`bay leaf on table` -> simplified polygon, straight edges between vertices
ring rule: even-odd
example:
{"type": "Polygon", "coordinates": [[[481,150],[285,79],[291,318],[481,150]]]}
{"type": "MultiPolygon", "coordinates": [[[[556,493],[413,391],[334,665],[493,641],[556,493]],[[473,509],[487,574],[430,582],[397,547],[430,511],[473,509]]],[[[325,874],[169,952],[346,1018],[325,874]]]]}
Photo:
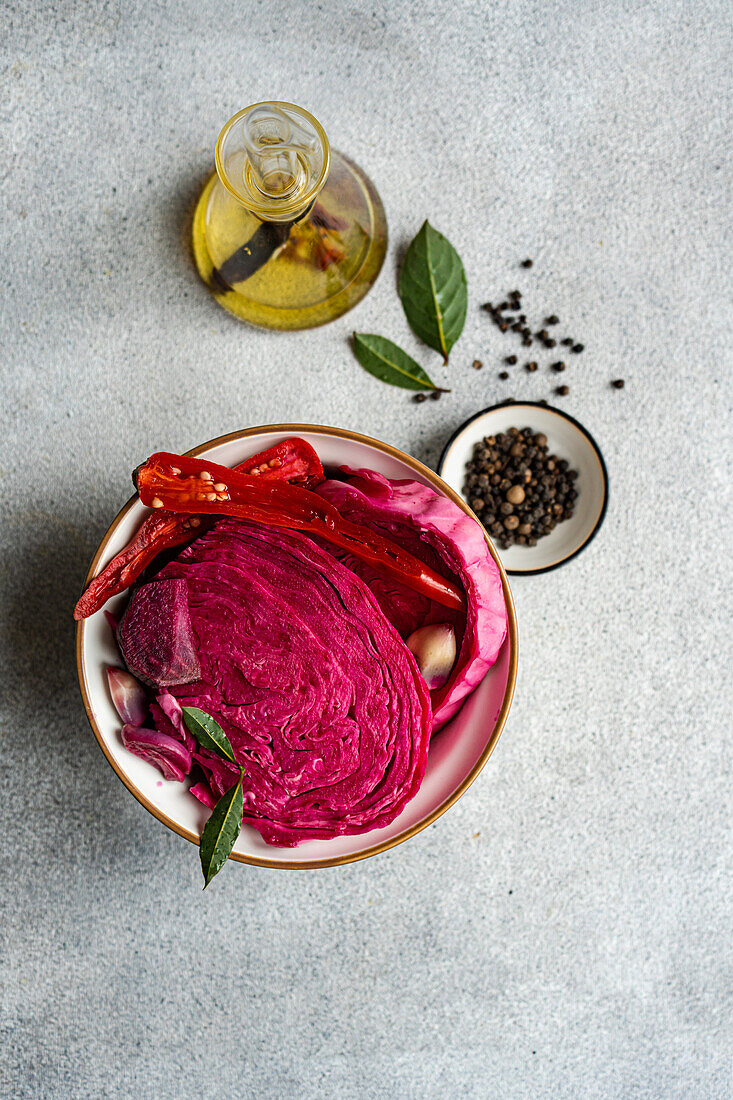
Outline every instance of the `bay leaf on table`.
{"type": "Polygon", "coordinates": [[[466,275],[461,259],[452,244],[426,220],[408,248],[400,273],[399,292],[406,317],[415,334],[429,346],[441,354],[446,364],[452,348],[461,334],[465,323],[468,299],[466,275]]]}
{"type": "Polygon", "coordinates": [[[436,386],[421,366],[397,345],[390,340],[375,334],[353,333],[354,350],[358,360],[367,371],[382,381],[392,385],[412,390],[436,390],[441,388],[436,386]]]}

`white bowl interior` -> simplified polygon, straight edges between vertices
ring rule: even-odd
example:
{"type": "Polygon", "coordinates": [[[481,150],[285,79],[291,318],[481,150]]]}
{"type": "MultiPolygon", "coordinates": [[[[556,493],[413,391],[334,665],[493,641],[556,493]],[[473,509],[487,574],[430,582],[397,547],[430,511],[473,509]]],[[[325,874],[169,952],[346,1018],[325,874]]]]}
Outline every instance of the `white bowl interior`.
{"type": "Polygon", "coordinates": [[[568,462],[570,467],[578,471],[577,487],[578,493],[574,515],[561,523],[533,547],[514,545],[505,550],[495,547],[506,569],[512,572],[527,572],[550,568],[567,559],[588,541],[601,520],[606,499],[606,479],[599,455],[591,440],[579,426],[552,408],[518,403],[490,409],[468,423],[451,442],[442,459],[439,469],[440,476],[469,503],[468,496],[463,492],[466,465],[473,455],[474,445],[486,436],[504,432],[514,426],[520,429],[528,427],[547,436],[550,451],[568,462]]]}
{"type": "MultiPolygon", "coordinates": [[[[497,662],[455,718],[435,736],[431,745],[425,778],[418,794],[390,826],[361,835],[306,842],[293,849],[268,846],[251,826],[244,826],[233,853],[249,858],[287,864],[354,857],[412,828],[432,814],[461,785],[477,763],[491,737],[505,697],[510,669],[510,643],[507,637],[497,662]]],[[[188,792],[187,784],[163,780],[158,770],[123,748],[120,736],[121,723],[108,694],[106,665],[119,665],[122,661],[102,610],[82,623],[81,650],[82,672],[90,707],[105,747],[117,767],[132,785],[152,804],[167,823],[199,836],[209,812],[188,792]]],[[[406,463],[366,443],[334,435],[303,431],[297,434],[311,442],[325,465],[366,466],[391,477],[428,481],[406,463]]],[[[224,442],[203,452],[221,465],[232,466],[285,437],[285,432],[264,432],[224,442]]],[[[127,544],[147,510],[137,501],[116,528],[98,565],[98,571],[127,544]]],[[[123,593],[107,605],[107,611],[120,611],[127,598],[123,593]]]]}

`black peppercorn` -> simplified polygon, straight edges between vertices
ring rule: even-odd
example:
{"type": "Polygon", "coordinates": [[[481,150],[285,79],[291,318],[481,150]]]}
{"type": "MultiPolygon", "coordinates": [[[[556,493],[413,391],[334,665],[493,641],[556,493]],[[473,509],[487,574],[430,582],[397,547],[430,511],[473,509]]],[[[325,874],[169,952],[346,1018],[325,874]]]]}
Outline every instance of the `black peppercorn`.
{"type": "Polygon", "coordinates": [[[531,361],[526,364],[525,368],[528,372],[532,373],[537,371],[538,367],[537,363],[535,361],[531,361]]]}
{"type": "Polygon", "coordinates": [[[421,392],[419,392],[415,394],[412,399],[414,403],[423,403],[426,399],[426,394],[421,392]]]}
{"type": "Polygon", "coordinates": [[[555,393],[560,396],[566,396],[569,392],[569,388],[566,384],[562,386],[556,387],[555,393]]]}
{"type": "Polygon", "coordinates": [[[615,379],[611,384],[613,388],[619,389],[623,389],[625,384],[624,379],[615,379]]]}
{"type": "Polygon", "coordinates": [[[511,355],[504,358],[506,359],[503,361],[509,365],[513,365],[517,363],[517,355],[511,355]]]}
{"type": "Polygon", "coordinates": [[[573,345],[571,349],[572,353],[577,354],[581,353],[584,349],[584,344],[578,343],[573,345]]]}
{"type": "Polygon", "coordinates": [[[574,487],[578,473],[569,469],[567,460],[548,454],[547,436],[530,428],[513,426],[506,431],[480,441],[474,448],[474,455],[466,469],[465,495],[481,518],[487,530],[502,549],[515,545],[532,545],[573,514],[577,493],[574,487]]]}
{"type": "Polygon", "coordinates": [[[554,372],[559,373],[563,372],[566,368],[564,361],[559,361],[552,364],[551,368],[554,372]]]}
{"type": "Polygon", "coordinates": [[[521,266],[526,269],[530,269],[533,265],[533,261],[529,258],[522,261],[521,266]]]}
{"type": "Polygon", "coordinates": [[[501,371],[498,375],[499,379],[503,380],[507,380],[509,377],[509,373],[506,371],[501,371]]]}

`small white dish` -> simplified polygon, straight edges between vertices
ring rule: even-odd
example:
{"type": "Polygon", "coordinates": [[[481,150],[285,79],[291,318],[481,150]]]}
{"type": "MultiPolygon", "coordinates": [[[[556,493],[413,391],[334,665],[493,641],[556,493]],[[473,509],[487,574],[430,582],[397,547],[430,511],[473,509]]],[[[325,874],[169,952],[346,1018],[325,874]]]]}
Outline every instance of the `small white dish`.
{"type": "Polygon", "coordinates": [[[466,465],[473,455],[475,444],[485,437],[507,431],[510,427],[529,428],[535,433],[545,433],[550,453],[568,461],[570,467],[578,471],[577,487],[578,493],[574,514],[571,518],[558,524],[550,534],[538,540],[535,547],[515,545],[504,550],[494,547],[508,574],[533,574],[547,572],[569,561],[583,550],[599,530],[605,516],[608,498],[608,479],[606,467],[598,445],[588,431],[573,417],[559,409],[533,402],[506,402],[481,411],[458,428],[445,447],[438,466],[438,472],[446,483],[468,503],[464,489],[466,465]]]}
{"type": "MultiPolygon", "coordinates": [[[[389,826],[366,833],[323,840],[310,840],[293,849],[269,846],[251,826],[243,826],[230,858],[238,861],[267,867],[306,868],[333,866],[375,855],[411,837],[434,821],[464,793],[490,757],[505,723],[512,700],[517,672],[517,626],[511,591],[492,543],[487,539],[491,552],[500,567],[508,618],[508,632],[497,661],[455,717],[432,739],[425,777],[417,795],[389,826]]],[[[104,609],[77,624],[76,651],[78,676],[87,717],[105,756],[122,782],[147,810],[170,829],[197,844],[209,812],[188,792],[188,783],[164,781],[158,769],[127,751],[120,738],[121,722],[113,706],[107,685],[106,666],[121,664],[121,658],[103,610],[119,615],[127,600],[126,592],[110,600],[104,609]]],[[[311,443],[325,466],[369,467],[392,478],[413,478],[449,496],[467,512],[471,512],[460,499],[434,472],[403,452],[372,438],[344,430],[313,425],[287,424],[246,429],[204,444],[187,453],[207,457],[229,467],[293,434],[311,443]]],[[[126,545],[147,512],[136,494],[122,509],[103,538],[91,564],[86,583],[126,545]]]]}

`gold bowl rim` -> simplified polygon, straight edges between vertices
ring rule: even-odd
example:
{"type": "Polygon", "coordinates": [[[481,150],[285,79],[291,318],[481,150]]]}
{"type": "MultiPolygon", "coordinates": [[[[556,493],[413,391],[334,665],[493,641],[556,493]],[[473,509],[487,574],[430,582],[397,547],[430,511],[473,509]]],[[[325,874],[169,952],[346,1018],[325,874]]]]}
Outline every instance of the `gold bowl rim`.
{"type": "MultiPolygon", "coordinates": [[[[504,728],[515,690],[518,662],[518,630],[514,603],[506,572],[490,539],[486,536],[487,545],[500,573],[508,620],[509,665],[504,698],[491,735],[479,758],[469,773],[449,796],[424,818],[395,836],[358,852],[334,857],[302,861],[273,860],[234,852],[229,857],[235,861],[261,867],[302,870],[337,866],[362,860],[381,853],[409,839],[426,828],[446,812],[468,789],[488,761],[504,728]]],[[[187,456],[195,457],[213,447],[267,433],[294,435],[304,432],[334,436],[366,444],[408,465],[461,508],[463,512],[480,522],[465,501],[433,471],[418,460],[395,447],[361,433],[329,426],[299,423],[287,423],[256,426],[219,436],[185,452],[187,456]]],[[[95,718],[87,688],[83,648],[86,620],[80,620],[76,629],[76,667],[83,703],[88,721],[103,753],[120,780],[140,803],[158,820],[180,836],[197,845],[201,837],[170,818],[148,799],[117,764],[109,751],[95,718]]],[[[121,521],[140,498],[135,493],[117,514],[102,538],[87,572],[84,587],[90,582],[109,541],[121,521]]]]}

